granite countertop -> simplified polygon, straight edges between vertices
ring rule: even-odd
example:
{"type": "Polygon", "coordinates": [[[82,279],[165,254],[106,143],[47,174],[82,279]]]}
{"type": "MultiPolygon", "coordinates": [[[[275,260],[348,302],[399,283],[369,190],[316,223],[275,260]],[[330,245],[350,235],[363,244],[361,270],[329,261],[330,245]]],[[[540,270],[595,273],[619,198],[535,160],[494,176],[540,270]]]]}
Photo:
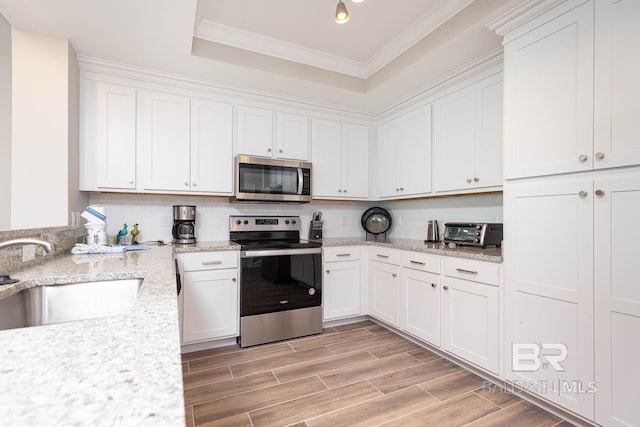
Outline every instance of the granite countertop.
{"type": "Polygon", "coordinates": [[[204,242],[196,241],[196,243],[191,245],[173,245],[176,253],[189,252],[212,251],[240,250],[240,245],[231,241],[205,241],[204,242]]]}
{"type": "Polygon", "coordinates": [[[0,331],[0,417],[3,425],[50,425],[80,426],[125,425],[174,426],[185,425],[177,299],[172,247],[154,247],[150,250],[97,255],[64,255],[28,269],[12,273],[13,277],[22,280],[17,284],[0,286],[0,298],[4,298],[24,288],[47,284],[144,277],[144,281],[133,308],[125,315],[0,331]]]}
{"type": "Polygon", "coordinates": [[[429,253],[440,255],[450,256],[497,263],[503,263],[502,249],[493,247],[484,249],[478,247],[464,246],[458,246],[451,248],[442,243],[426,243],[422,240],[390,238],[385,241],[368,241],[361,237],[355,237],[353,238],[322,238],[322,244],[327,247],[338,246],[359,245],[378,246],[411,251],[429,253]]]}

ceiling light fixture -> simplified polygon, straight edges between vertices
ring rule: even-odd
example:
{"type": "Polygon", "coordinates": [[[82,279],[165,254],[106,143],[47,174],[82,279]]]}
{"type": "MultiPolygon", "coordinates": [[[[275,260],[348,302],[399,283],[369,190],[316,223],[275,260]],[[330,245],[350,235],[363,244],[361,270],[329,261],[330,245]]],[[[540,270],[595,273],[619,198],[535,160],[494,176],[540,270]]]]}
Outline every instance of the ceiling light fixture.
{"type": "Polygon", "coordinates": [[[345,23],[350,20],[350,16],[345,5],[342,0],[338,0],[335,17],[335,21],[340,24],[345,23]]]}

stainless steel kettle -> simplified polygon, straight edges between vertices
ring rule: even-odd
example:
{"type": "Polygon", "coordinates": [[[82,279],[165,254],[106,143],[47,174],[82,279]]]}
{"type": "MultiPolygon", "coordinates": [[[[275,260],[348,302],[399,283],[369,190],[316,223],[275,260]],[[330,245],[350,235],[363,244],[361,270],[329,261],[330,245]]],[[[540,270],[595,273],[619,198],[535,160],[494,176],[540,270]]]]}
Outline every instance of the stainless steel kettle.
{"type": "Polygon", "coordinates": [[[437,242],[441,239],[440,238],[438,223],[436,220],[429,220],[427,224],[427,236],[425,242],[437,242]]]}

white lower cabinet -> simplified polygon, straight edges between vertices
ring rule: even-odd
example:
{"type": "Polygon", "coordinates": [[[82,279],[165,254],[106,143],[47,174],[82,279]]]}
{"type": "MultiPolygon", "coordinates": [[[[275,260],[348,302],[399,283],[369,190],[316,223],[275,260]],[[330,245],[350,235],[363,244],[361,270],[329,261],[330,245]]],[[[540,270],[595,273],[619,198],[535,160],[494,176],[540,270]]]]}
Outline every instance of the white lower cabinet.
{"type": "Polygon", "coordinates": [[[369,256],[369,314],[374,317],[383,321],[395,327],[399,327],[399,298],[400,282],[399,251],[376,247],[372,247],[369,256]]]}
{"type": "Polygon", "coordinates": [[[179,304],[181,308],[181,330],[182,344],[191,344],[238,336],[239,330],[239,314],[238,251],[225,252],[199,252],[177,255],[182,287],[179,297],[179,304]]]}
{"type": "Polygon", "coordinates": [[[440,272],[440,257],[404,251],[401,255],[400,294],[401,301],[400,306],[400,328],[416,337],[436,346],[441,346],[441,299],[440,272]]]}
{"type": "Polygon", "coordinates": [[[361,276],[360,247],[336,247],[334,248],[323,248],[323,320],[328,321],[346,317],[357,316],[361,314],[361,276]]]}

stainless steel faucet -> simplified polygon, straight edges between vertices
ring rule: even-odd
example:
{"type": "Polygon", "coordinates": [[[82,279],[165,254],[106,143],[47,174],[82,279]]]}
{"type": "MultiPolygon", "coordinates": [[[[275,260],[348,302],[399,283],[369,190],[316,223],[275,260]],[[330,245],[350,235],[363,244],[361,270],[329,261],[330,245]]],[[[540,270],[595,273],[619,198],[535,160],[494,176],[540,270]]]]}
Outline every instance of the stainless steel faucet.
{"type": "Polygon", "coordinates": [[[18,238],[0,242],[0,250],[11,246],[15,246],[34,245],[42,246],[45,252],[49,254],[53,252],[55,247],[54,244],[48,241],[35,238],[18,238]]]}

